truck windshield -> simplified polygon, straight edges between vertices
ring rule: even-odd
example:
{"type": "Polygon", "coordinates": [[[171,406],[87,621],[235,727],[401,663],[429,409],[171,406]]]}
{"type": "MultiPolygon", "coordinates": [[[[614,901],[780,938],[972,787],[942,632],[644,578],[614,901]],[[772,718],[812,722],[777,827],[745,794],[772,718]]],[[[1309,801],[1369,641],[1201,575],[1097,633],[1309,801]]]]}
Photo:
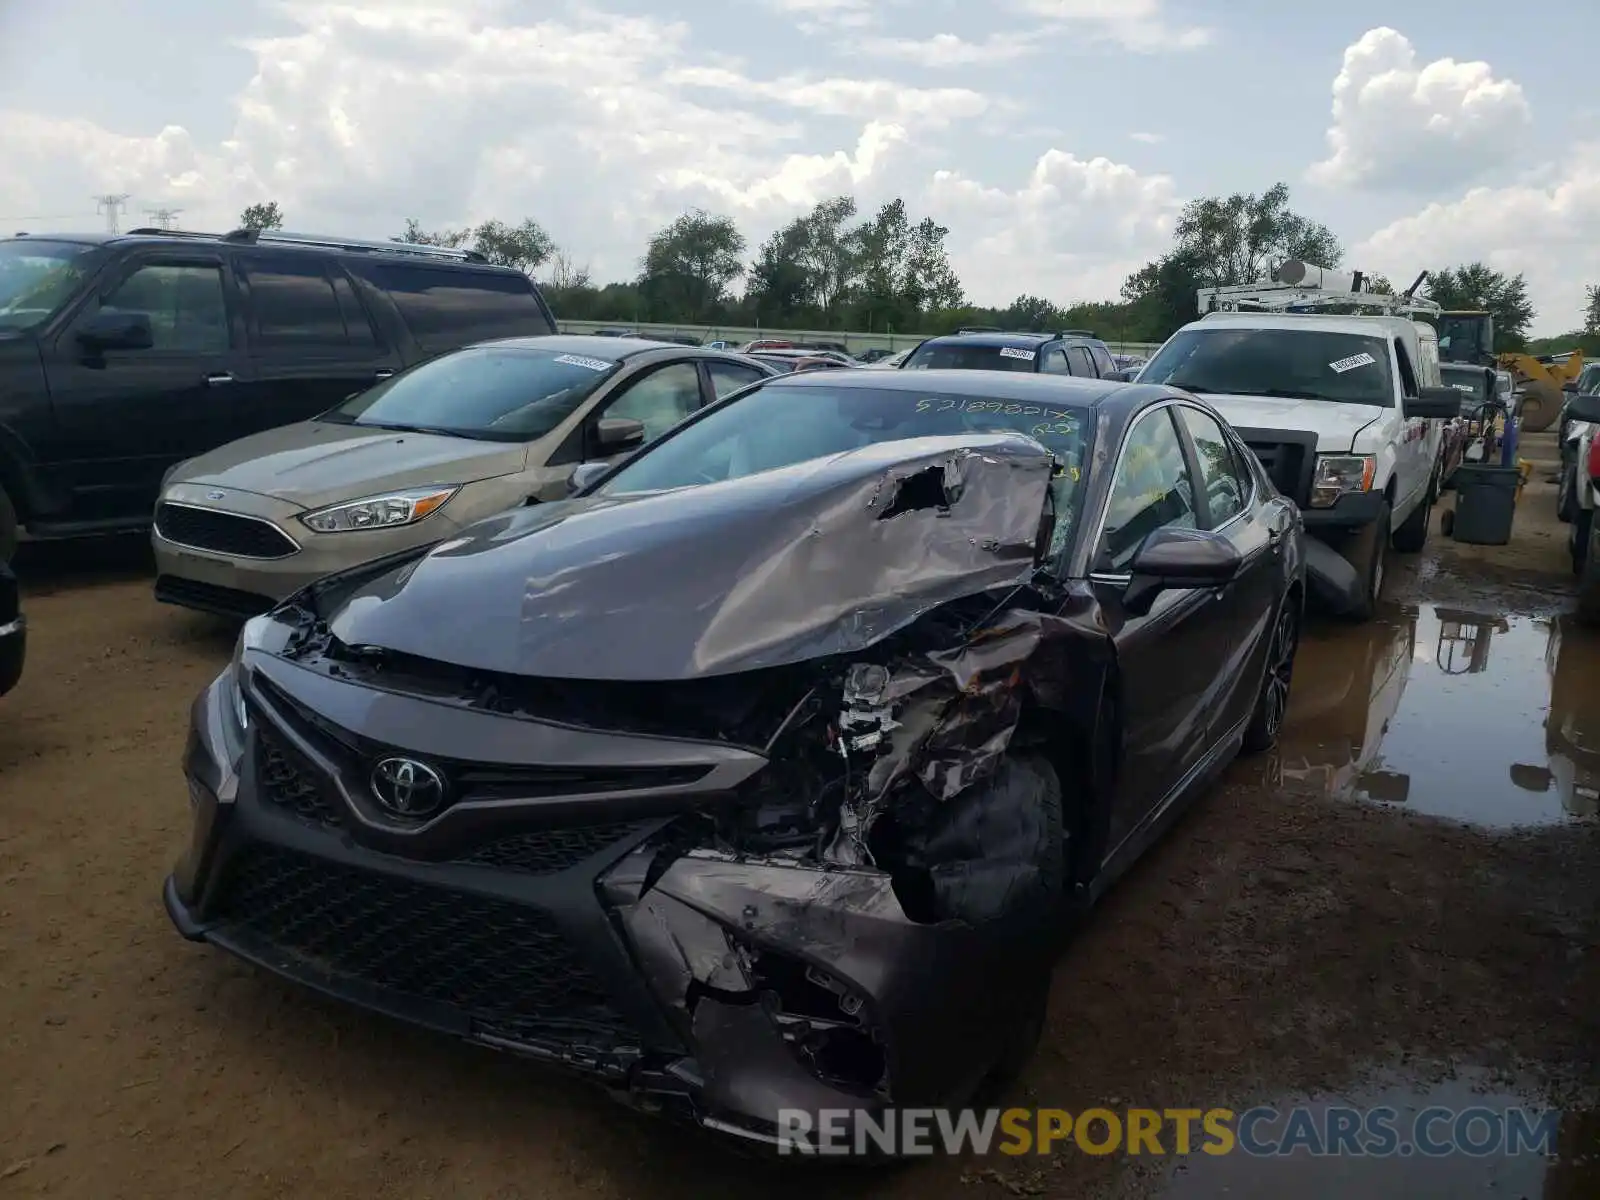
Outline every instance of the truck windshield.
{"type": "Polygon", "coordinates": [[[95,245],[28,238],[0,240],[0,331],[31,329],[46,322],[70,301],[97,261],[99,247],[95,245]]]}
{"type": "Polygon", "coordinates": [[[1394,406],[1391,361],[1388,346],[1381,337],[1313,329],[1204,327],[1180,331],[1165,343],[1139,375],[1139,383],[1167,384],[1199,394],[1279,397],[1383,407],[1394,406]]]}

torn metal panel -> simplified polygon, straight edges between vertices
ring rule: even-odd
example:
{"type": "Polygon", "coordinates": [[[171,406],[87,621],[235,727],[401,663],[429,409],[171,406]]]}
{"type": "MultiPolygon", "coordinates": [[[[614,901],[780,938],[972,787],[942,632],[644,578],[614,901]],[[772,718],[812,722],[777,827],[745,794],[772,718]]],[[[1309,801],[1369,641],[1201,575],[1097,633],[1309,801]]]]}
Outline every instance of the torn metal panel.
{"type": "Polygon", "coordinates": [[[542,677],[622,681],[671,681],[745,671],[863,650],[949,601],[1026,583],[1034,573],[1054,462],[1042,445],[1023,434],[971,435],[880,442],[845,454],[700,487],[619,499],[592,499],[515,510],[337,597],[329,630],[339,641],[479,669],[542,677]]]}

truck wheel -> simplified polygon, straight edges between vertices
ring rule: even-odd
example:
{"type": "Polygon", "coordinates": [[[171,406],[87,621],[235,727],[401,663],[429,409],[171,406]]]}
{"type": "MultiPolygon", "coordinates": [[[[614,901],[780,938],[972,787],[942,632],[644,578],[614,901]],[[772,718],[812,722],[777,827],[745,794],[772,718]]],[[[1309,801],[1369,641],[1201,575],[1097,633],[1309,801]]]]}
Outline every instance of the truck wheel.
{"type": "Polygon", "coordinates": [[[1393,550],[1403,553],[1418,553],[1424,548],[1429,534],[1431,515],[1436,494],[1435,485],[1430,483],[1427,493],[1403,524],[1393,532],[1391,540],[1393,550]]]}
{"type": "Polygon", "coordinates": [[[0,489],[0,562],[9,563],[15,555],[19,540],[19,522],[14,506],[4,491],[0,489]]]}
{"type": "Polygon", "coordinates": [[[1577,600],[1577,614],[1581,623],[1591,626],[1600,625],[1600,545],[1596,544],[1600,536],[1600,525],[1591,520],[1582,564],[1578,573],[1577,600]]]}
{"type": "Polygon", "coordinates": [[[1359,622],[1370,620],[1376,613],[1384,581],[1386,555],[1391,541],[1390,528],[1391,505],[1385,500],[1380,506],[1376,519],[1356,534],[1349,542],[1342,553],[1364,583],[1363,595],[1358,603],[1347,614],[1350,619],[1359,622]]]}

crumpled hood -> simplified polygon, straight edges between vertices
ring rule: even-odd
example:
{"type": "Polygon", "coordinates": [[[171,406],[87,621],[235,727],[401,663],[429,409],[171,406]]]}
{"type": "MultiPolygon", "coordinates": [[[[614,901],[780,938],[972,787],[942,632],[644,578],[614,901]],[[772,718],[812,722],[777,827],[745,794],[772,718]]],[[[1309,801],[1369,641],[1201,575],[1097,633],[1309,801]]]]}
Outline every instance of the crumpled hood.
{"type": "Polygon", "coordinates": [[[312,420],[276,428],[242,438],[184,463],[169,481],[231,489],[269,496],[311,509],[388,490],[434,484],[458,484],[523,470],[527,455],[526,445],[342,425],[312,420]]]}
{"type": "Polygon", "coordinates": [[[1386,410],[1376,406],[1327,401],[1208,393],[1196,393],[1216,407],[1230,424],[1242,429],[1281,429],[1314,432],[1318,435],[1317,453],[1349,453],[1358,432],[1383,416],[1386,410]]]}
{"type": "Polygon", "coordinates": [[[595,497],[524,508],[479,523],[418,559],[365,581],[333,605],[328,628],[346,645],[378,647],[466,667],[529,676],[617,680],[677,680],[777,665],[866,648],[941,603],[1030,580],[1054,463],[1048,451],[1032,438],[1008,433],[894,441],[722,483],[628,497],[595,497]]]}

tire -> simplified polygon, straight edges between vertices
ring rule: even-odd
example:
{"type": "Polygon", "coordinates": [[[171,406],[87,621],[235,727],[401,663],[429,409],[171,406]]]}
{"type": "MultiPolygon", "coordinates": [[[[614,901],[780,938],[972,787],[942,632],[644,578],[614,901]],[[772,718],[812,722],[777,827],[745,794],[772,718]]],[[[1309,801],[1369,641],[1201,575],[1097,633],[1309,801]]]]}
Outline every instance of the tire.
{"type": "Polygon", "coordinates": [[[1573,575],[1581,578],[1587,561],[1594,514],[1593,510],[1578,509],[1575,513],[1569,533],[1569,552],[1573,575]]]}
{"type": "Polygon", "coordinates": [[[1391,509],[1389,502],[1384,500],[1374,521],[1353,536],[1342,554],[1363,582],[1363,594],[1359,601],[1347,614],[1348,618],[1357,622],[1369,621],[1376,613],[1385,576],[1385,562],[1391,539],[1389,528],[1391,509]]]}
{"type": "Polygon", "coordinates": [[[1600,626],[1600,524],[1593,521],[1591,512],[1582,565],[1578,571],[1577,598],[1577,615],[1580,622],[1587,626],[1600,626]]]}
{"type": "Polygon", "coordinates": [[[1557,517],[1561,522],[1570,523],[1574,521],[1579,510],[1576,501],[1576,468],[1566,466],[1562,471],[1558,488],[1557,503],[1557,517]]]}
{"type": "Polygon", "coordinates": [[[1430,482],[1427,492],[1404,523],[1392,533],[1391,548],[1399,553],[1419,553],[1425,546],[1429,535],[1431,516],[1437,493],[1435,482],[1430,482]]]}
{"type": "Polygon", "coordinates": [[[1242,752],[1246,755],[1264,753],[1276,745],[1287,710],[1294,664],[1300,638],[1302,610],[1296,594],[1291,593],[1285,597],[1280,608],[1269,640],[1263,679],[1254,711],[1243,738],[1242,752]]]}
{"type": "Polygon", "coordinates": [[[19,542],[19,523],[16,511],[10,499],[4,491],[0,489],[0,562],[8,563],[14,558],[19,542]]]}
{"type": "Polygon", "coordinates": [[[1455,514],[1453,510],[1447,510],[1441,515],[1440,524],[1440,531],[1443,536],[1447,537],[1451,537],[1453,533],[1455,514]]]}

